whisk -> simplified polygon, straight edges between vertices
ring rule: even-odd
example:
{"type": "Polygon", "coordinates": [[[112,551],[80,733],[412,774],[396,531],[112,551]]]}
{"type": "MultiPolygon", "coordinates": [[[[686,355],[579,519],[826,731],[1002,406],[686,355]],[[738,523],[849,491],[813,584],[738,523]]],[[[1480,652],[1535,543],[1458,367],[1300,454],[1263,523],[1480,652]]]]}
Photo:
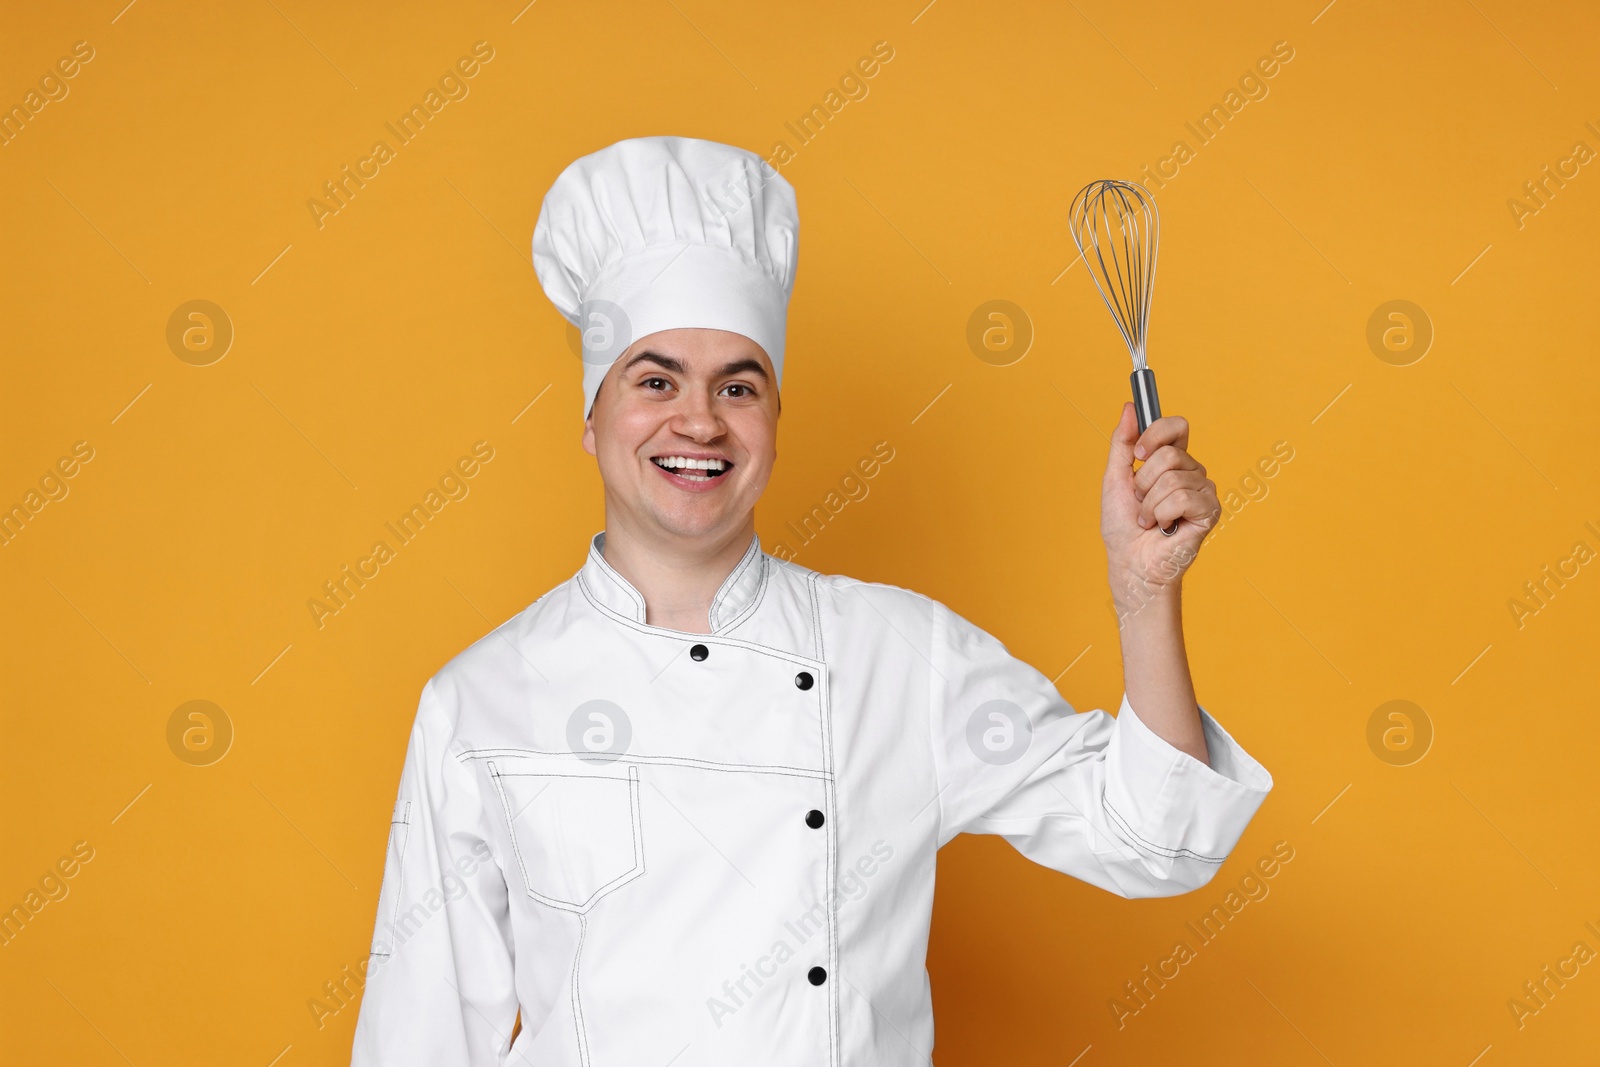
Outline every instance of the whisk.
{"type": "MultiPolygon", "coordinates": [[[[1152,196],[1138,183],[1103,178],[1089,183],[1074,198],[1069,213],[1073,239],[1132,356],[1134,370],[1130,377],[1140,433],[1161,416],[1154,372],[1147,365],[1146,345],[1151,297],[1159,244],[1159,218],[1152,196]]],[[[1162,534],[1173,535],[1179,522],[1175,520],[1162,534]]]]}

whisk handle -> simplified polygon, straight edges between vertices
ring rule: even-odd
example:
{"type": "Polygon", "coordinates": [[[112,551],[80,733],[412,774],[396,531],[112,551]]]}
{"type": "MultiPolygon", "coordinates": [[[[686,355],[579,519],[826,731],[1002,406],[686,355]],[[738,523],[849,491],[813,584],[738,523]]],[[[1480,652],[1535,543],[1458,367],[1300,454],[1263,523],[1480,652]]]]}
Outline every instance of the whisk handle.
{"type": "Polygon", "coordinates": [[[1155,377],[1153,370],[1147,368],[1133,372],[1130,377],[1138,422],[1138,428],[1141,435],[1150,424],[1161,417],[1155,377]]]}
{"type": "MultiPolygon", "coordinates": [[[[1153,370],[1145,368],[1133,372],[1130,377],[1137,417],[1139,433],[1143,433],[1151,423],[1161,417],[1158,394],[1153,370]]],[[[1169,536],[1175,533],[1180,520],[1176,520],[1161,532],[1169,536]]]]}

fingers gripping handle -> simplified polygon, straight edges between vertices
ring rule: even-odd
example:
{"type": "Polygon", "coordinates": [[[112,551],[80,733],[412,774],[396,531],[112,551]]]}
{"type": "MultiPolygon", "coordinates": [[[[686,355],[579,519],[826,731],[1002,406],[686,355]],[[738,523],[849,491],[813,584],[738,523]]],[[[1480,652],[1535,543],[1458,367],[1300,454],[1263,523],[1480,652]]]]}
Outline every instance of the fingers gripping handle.
{"type": "MultiPolygon", "coordinates": [[[[1154,373],[1150,368],[1135,370],[1130,377],[1137,417],[1139,433],[1143,434],[1150,424],[1161,417],[1159,401],[1154,373]]],[[[1180,520],[1175,520],[1170,526],[1162,530],[1162,534],[1170,536],[1175,532],[1180,520]]]]}

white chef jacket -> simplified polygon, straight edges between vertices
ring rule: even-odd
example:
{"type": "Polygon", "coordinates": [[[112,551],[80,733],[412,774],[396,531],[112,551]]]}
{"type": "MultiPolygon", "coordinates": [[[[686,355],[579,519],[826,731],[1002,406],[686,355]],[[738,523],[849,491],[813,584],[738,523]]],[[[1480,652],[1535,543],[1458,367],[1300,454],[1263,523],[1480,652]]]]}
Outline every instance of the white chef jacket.
{"type": "Polygon", "coordinates": [[[479,1067],[483,1065],[874,1067],[926,1065],[935,1040],[926,958],[938,849],[962,831],[999,834],[1032,860],[1130,899],[1196,890],[1211,879],[1272,787],[1271,775],[1201,708],[1210,766],[1175,748],[1144,725],[1124,697],[1119,714],[1075,711],[1041,672],[1011,656],[999,640],[932,599],[895,586],[822,574],[764,553],[756,536],[711,603],[708,635],[649,626],[643,596],[602,558],[603,530],[578,573],[453,659],[424,686],[401,776],[353,1055],[353,1067],[479,1067]]]}

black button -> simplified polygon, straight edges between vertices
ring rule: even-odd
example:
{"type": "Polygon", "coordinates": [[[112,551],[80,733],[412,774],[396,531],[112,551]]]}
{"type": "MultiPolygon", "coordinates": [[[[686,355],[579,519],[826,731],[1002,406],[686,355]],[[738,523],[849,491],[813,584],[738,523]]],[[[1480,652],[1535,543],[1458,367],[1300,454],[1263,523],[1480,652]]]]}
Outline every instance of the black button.
{"type": "Polygon", "coordinates": [[[690,652],[691,658],[696,661],[703,661],[708,658],[709,652],[707,646],[700,644],[696,644],[691,647],[690,652]]]}
{"type": "Polygon", "coordinates": [[[815,966],[808,971],[808,979],[812,985],[819,986],[825,982],[827,977],[827,973],[825,969],[819,966],[815,966]]]}
{"type": "Polygon", "coordinates": [[[817,829],[823,826],[825,819],[823,812],[819,810],[813,809],[806,814],[805,818],[806,824],[813,829],[817,829]]]}
{"type": "Polygon", "coordinates": [[[800,690],[808,690],[813,687],[814,681],[813,677],[809,672],[803,671],[796,675],[795,683],[800,690]]]}

